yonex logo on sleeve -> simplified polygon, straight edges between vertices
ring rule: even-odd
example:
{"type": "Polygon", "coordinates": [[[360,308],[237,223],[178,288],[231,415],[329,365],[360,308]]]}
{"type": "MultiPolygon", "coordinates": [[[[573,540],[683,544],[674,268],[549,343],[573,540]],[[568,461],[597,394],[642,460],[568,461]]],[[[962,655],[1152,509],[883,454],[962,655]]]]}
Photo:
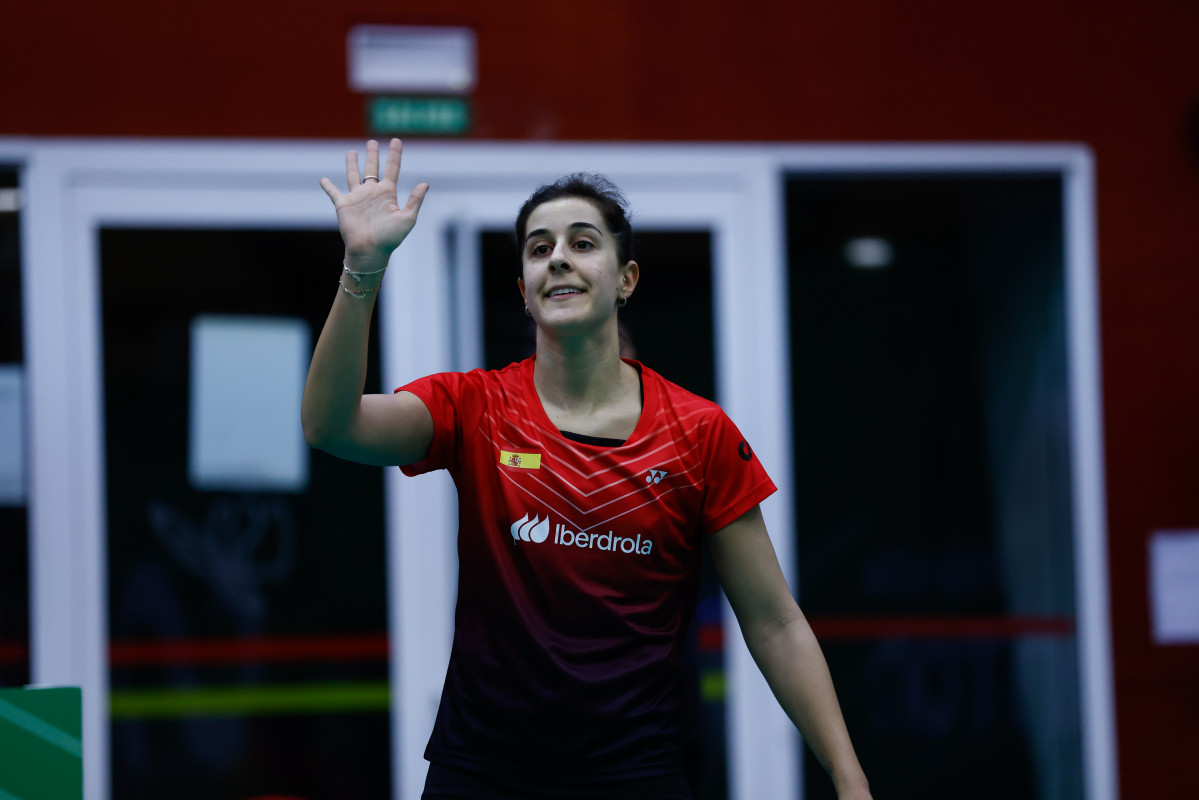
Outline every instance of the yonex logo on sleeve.
{"type": "Polygon", "coordinates": [[[539,543],[543,542],[548,538],[550,524],[548,515],[544,520],[539,520],[538,516],[534,516],[531,521],[526,513],[521,519],[511,525],[511,531],[514,541],[519,540],[539,543]]]}
{"type": "Polygon", "coordinates": [[[646,483],[657,484],[667,475],[667,471],[651,469],[646,477],[646,483]]]}

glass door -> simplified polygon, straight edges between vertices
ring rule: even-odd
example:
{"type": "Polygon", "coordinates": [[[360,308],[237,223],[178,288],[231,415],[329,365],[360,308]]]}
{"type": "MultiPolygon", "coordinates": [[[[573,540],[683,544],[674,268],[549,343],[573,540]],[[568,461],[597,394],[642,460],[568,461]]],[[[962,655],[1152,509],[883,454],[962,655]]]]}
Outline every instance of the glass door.
{"type": "MultiPolygon", "coordinates": [[[[626,191],[633,209],[634,255],[642,270],[638,289],[622,315],[622,351],[699,395],[722,401],[718,353],[721,313],[729,313],[727,298],[722,304],[717,288],[729,269],[728,250],[736,244],[730,192],[689,190],[684,179],[633,174],[622,180],[620,163],[604,171],[626,191]]],[[[533,354],[535,332],[523,309],[516,283],[519,265],[512,223],[522,201],[539,185],[580,166],[578,160],[548,158],[527,173],[488,179],[485,189],[450,188],[437,191],[437,181],[399,263],[437,286],[427,293],[436,314],[445,314],[449,339],[439,345],[445,369],[499,368],[533,354]],[[561,172],[552,172],[554,160],[563,162],[561,172]]],[[[705,559],[699,606],[688,639],[684,675],[690,699],[688,711],[688,767],[697,799],[738,797],[730,781],[737,752],[728,721],[737,715],[737,704],[751,702],[731,675],[725,646],[736,653],[741,639],[725,605],[711,564],[705,559]]],[[[428,718],[405,721],[403,761],[407,793],[420,791],[412,771],[422,769],[418,748],[428,736],[449,650],[448,627],[452,619],[453,576],[456,570],[452,536],[419,560],[420,582],[444,620],[428,650],[408,656],[423,660],[418,672],[427,676],[424,687],[409,687],[420,698],[416,709],[429,709],[428,718]],[[437,590],[438,575],[446,584],[437,590]]],[[[410,567],[400,564],[400,585],[419,579],[410,567]]],[[[588,153],[583,163],[595,165],[596,156],[588,153]]],[[[436,502],[443,511],[453,495],[436,502]]],[[[402,346],[395,341],[388,350],[396,353],[402,346]]]]}
{"type": "MultiPolygon", "coordinates": [[[[633,257],[643,269],[634,299],[621,313],[622,357],[637,359],[675,383],[707,399],[716,400],[712,295],[712,233],[710,229],[638,230],[634,233],[633,257]]],[[[728,797],[726,755],[724,637],[720,586],[709,557],[705,552],[696,614],[687,638],[683,667],[686,696],[686,760],[696,800],[724,800],[728,797]]],[[[515,283],[519,265],[513,231],[489,229],[477,233],[484,316],[482,366],[494,370],[533,354],[535,327],[524,313],[515,283]]]]}
{"type": "MultiPolygon", "coordinates": [[[[194,228],[179,219],[170,227],[101,227],[99,239],[103,339],[107,530],[109,714],[111,719],[112,793],[114,797],[385,797],[390,794],[388,657],[383,472],[308,449],[299,426],[299,398],[311,350],[335,291],[343,244],[334,229],[194,228]]],[[[373,343],[366,391],[379,392],[377,334],[373,343]]]]}
{"type": "MultiPolygon", "coordinates": [[[[837,679],[844,713],[876,796],[1084,798],[1070,439],[1062,181],[1059,175],[1034,173],[1018,176],[792,175],[787,182],[796,505],[801,528],[796,552],[801,599],[837,679]]],[[[832,798],[832,788],[809,754],[805,798],[832,798]]]]}
{"type": "MultiPolygon", "coordinates": [[[[390,703],[390,775],[369,784],[399,797],[418,797],[426,766],[420,754],[431,729],[449,650],[453,602],[454,494],[446,475],[405,479],[395,470],[372,474],[307,454],[276,464],[263,453],[287,450],[288,434],[275,430],[296,387],[285,366],[312,343],[333,295],[339,258],[332,208],[316,186],[354,145],[68,144],[53,149],[29,171],[40,200],[30,213],[31,256],[42,269],[30,319],[37,362],[35,443],[41,490],[34,495],[37,545],[33,668],[37,680],[84,687],[85,794],[94,800],[125,792],[233,787],[236,792],[316,792],[329,784],[318,756],[304,762],[304,783],[285,782],[272,735],[291,736],[290,753],[357,727],[346,740],[382,742],[380,706],[390,703]],[[239,390],[253,384],[280,413],[239,429],[239,390]],[[354,513],[326,509],[330,482],[353,487],[354,513]],[[385,564],[387,637],[379,633],[377,566],[385,564]],[[223,431],[223,449],[205,451],[204,427],[223,431]],[[154,766],[159,746],[177,744],[167,771],[154,766]],[[273,430],[282,445],[254,446],[273,430]]],[[[534,186],[581,167],[605,172],[626,190],[658,274],[688,280],[697,293],[679,307],[636,308],[628,315],[635,348],[664,373],[717,398],[753,442],[778,441],[756,449],[783,489],[766,512],[781,555],[790,551],[785,424],[780,394],[781,313],[769,166],[759,160],[652,148],[532,148],[421,143],[406,155],[404,176],[434,186],[416,229],[397,254],[379,305],[379,388],[385,392],[421,374],[485,364],[503,356],[485,341],[480,257],[534,186]]],[[[750,797],[795,784],[794,733],[745,651],[729,609],[716,600],[711,580],[692,638],[694,716],[711,720],[691,747],[710,796],[750,797]]]]}
{"type": "MultiPolygon", "coordinates": [[[[388,515],[383,471],[340,461],[306,447],[299,424],[299,400],[311,350],[335,294],[343,252],[332,208],[315,182],[343,161],[343,149],[145,145],[134,148],[82,147],[61,159],[80,178],[64,188],[56,174],[39,174],[39,185],[67,211],[58,238],[34,234],[38,262],[62,265],[46,272],[48,283],[62,289],[53,306],[37,307],[36,341],[71,382],[71,408],[51,408],[64,393],[51,391],[41,413],[66,421],[40,430],[43,465],[59,463],[61,500],[41,505],[40,553],[54,553],[37,593],[37,680],[84,687],[85,794],[91,800],[113,796],[258,797],[392,796],[392,635],[388,632],[388,515]]],[[[381,384],[376,330],[367,387],[377,392],[381,384]]]]}

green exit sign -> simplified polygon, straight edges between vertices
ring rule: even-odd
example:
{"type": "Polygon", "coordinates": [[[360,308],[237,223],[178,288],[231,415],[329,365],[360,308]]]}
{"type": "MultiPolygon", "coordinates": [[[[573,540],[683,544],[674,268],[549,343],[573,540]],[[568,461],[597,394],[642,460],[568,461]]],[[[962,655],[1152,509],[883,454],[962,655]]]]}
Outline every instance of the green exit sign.
{"type": "Polygon", "coordinates": [[[373,97],[367,99],[367,122],[369,131],[375,135],[462,136],[468,132],[470,125],[470,107],[467,99],[460,97],[373,97]]]}

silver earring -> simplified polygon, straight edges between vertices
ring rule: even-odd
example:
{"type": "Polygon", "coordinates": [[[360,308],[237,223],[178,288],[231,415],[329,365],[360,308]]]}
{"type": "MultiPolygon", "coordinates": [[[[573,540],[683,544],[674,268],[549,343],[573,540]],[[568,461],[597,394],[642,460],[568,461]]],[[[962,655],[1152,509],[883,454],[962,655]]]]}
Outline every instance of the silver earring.
{"type": "Polygon", "coordinates": [[[527,316],[532,317],[531,311],[529,309],[527,305],[524,306],[524,311],[527,316]]]}
{"type": "Polygon", "coordinates": [[[628,301],[628,297],[623,296],[618,299],[617,304],[618,308],[622,308],[626,306],[628,301]]]}

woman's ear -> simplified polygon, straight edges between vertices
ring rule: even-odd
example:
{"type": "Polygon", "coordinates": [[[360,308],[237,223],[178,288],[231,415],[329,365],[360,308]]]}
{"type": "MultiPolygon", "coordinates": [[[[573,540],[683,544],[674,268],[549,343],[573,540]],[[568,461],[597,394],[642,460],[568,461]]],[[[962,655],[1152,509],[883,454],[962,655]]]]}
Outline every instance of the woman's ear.
{"type": "Polygon", "coordinates": [[[639,280],[639,265],[634,261],[631,260],[623,266],[621,273],[621,296],[627,299],[633,292],[639,280]]]}
{"type": "Polygon", "coordinates": [[[527,302],[527,297],[524,283],[522,277],[517,279],[518,288],[523,299],[527,302]]]}

